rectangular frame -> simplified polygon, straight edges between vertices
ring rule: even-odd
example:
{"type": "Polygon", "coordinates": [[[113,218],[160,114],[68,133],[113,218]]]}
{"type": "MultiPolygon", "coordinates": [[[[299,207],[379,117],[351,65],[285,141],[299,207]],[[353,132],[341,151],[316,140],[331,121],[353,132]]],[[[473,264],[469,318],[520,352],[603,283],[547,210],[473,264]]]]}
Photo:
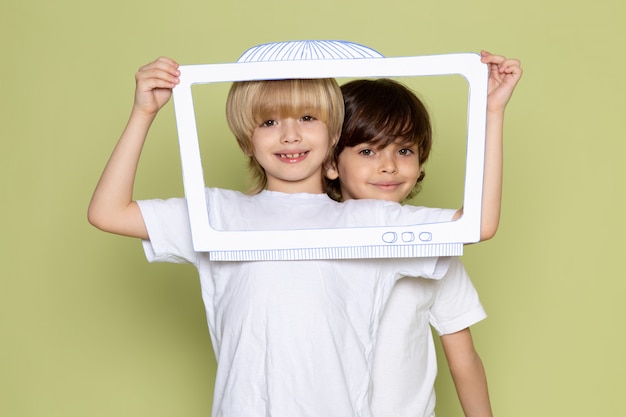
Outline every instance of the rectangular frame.
{"type": "Polygon", "coordinates": [[[437,256],[462,254],[462,244],[479,241],[483,182],[488,74],[487,66],[481,62],[479,54],[469,53],[387,58],[335,59],[294,61],[252,62],[181,66],[180,83],[174,88],[173,93],[181,156],[184,188],[188,206],[194,250],[201,252],[212,252],[215,260],[231,260],[241,258],[232,254],[248,252],[242,259],[274,258],[271,251],[288,251],[292,259],[321,258],[389,257],[414,256],[437,256]],[[369,226],[345,228],[256,231],[246,230],[228,231],[215,229],[211,226],[205,194],[205,185],[191,88],[194,84],[296,78],[369,78],[438,75],[461,75],[467,80],[469,87],[467,127],[467,151],[463,201],[464,215],[456,221],[393,227],[369,226]],[[376,250],[357,250],[353,248],[368,248],[376,250]]]}

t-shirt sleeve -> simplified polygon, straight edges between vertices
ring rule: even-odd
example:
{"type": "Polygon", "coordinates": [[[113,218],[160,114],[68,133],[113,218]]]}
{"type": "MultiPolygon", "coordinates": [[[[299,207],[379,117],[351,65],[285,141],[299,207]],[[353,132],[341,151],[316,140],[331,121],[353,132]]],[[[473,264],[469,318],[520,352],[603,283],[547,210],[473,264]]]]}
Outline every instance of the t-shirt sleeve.
{"type": "Polygon", "coordinates": [[[198,253],[194,251],[192,243],[190,224],[187,207],[185,199],[179,198],[164,200],[142,200],[138,202],[150,239],[142,241],[145,254],[149,262],[191,263],[195,265],[197,263],[198,253]]]}
{"type": "Polygon", "coordinates": [[[450,264],[445,276],[438,283],[438,287],[435,301],[431,307],[430,318],[431,324],[440,336],[446,334],[454,333],[469,327],[486,318],[486,313],[479,299],[478,294],[469,277],[461,261],[457,256],[450,258],[450,264]]]}

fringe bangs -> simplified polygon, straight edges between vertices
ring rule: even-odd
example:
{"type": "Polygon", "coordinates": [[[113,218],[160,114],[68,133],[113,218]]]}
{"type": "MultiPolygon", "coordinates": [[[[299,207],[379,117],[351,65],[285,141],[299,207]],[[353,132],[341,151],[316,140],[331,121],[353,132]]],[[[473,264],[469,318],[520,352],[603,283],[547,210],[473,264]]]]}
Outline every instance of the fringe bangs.
{"type": "Polygon", "coordinates": [[[328,103],[322,103],[319,85],[308,80],[280,80],[273,82],[267,82],[263,84],[253,99],[252,112],[255,116],[257,125],[268,119],[275,118],[291,117],[298,118],[304,115],[311,115],[327,123],[327,115],[328,103]]]}

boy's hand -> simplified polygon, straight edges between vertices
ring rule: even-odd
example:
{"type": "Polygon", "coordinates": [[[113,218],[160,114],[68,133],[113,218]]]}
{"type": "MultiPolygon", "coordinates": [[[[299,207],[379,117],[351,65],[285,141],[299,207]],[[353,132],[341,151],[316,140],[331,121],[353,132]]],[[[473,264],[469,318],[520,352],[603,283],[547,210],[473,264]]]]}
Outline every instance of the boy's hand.
{"type": "Polygon", "coordinates": [[[180,72],[178,63],[171,59],[166,57],[160,57],[154,61],[141,67],[135,75],[136,83],[134,110],[150,115],[154,115],[167,103],[171,96],[173,87],[179,83],[180,72]]]}
{"type": "Polygon", "coordinates": [[[508,59],[504,56],[494,55],[486,51],[481,51],[481,62],[489,65],[488,96],[488,101],[487,105],[488,111],[493,112],[499,111],[503,112],[516,86],[522,75],[522,71],[519,60],[515,59],[508,59]]]}

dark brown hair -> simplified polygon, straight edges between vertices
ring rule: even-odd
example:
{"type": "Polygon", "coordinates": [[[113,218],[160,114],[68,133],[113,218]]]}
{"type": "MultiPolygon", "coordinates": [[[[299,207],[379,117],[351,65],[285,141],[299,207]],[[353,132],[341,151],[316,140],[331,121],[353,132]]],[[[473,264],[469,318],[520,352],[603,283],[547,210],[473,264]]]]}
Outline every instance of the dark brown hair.
{"type": "MultiPolygon", "coordinates": [[[[355,80],[341,86],[345,108],[345,115],[340,138],[334,150],[332,162],[336,165],[340,154],[347,147],[353,147],[363,143],[367,143],[380,147],[384,147],[394,142],[400,137],[410,144],[417,144],[420,168],[425,163],[430,153],[432,142],[432,131],[429,114],[425,106],[411,90],[400,82],[388,79],[378,79],[374,80],[355,80]]],[[[336,200],[341,201],[341,192],[339,179],[330,180],[325,181],[327,195],[336,200]]],[[[419,190],[419,183],[424,179],[424,169],[416,182],[414,189],[407,198],[414,196],[419,190]]]]}

